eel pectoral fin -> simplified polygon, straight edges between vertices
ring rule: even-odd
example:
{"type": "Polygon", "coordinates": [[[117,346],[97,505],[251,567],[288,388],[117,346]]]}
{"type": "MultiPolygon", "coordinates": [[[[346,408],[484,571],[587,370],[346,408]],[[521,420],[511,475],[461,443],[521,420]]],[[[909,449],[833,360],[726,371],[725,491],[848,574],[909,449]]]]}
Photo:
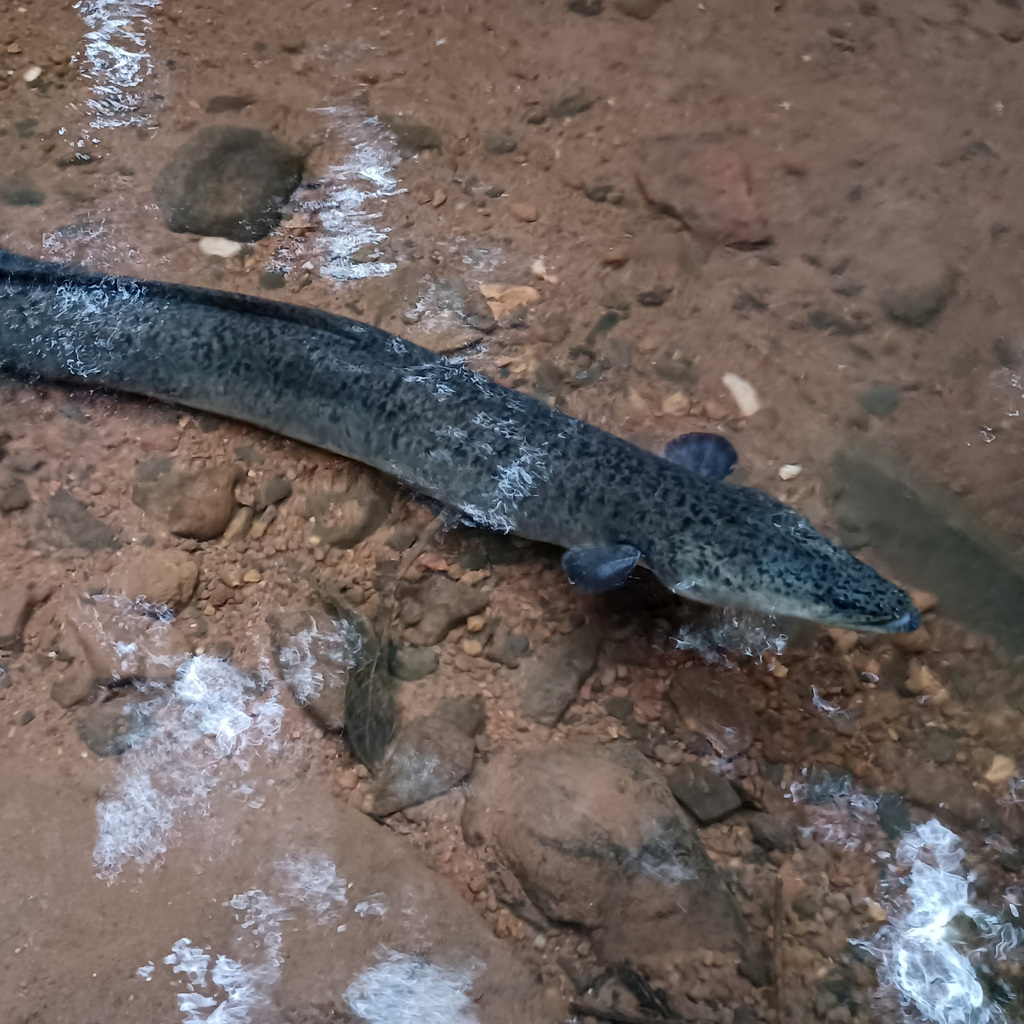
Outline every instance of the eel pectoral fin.
{"type": "Polygon", "coordinates": [[[668,443],[663,457],[695,474],[715,480],[723,480],[731,473],[737,462],[738,458],[735,448],[726,438],[718,434],[699,432],[693,432],[679,436],[668,443]]]}
{"type": "Polygon", "coordinates": [[[642,552],[630,545],[611,545],[579,546],[568,549],[562,556],[562,565],[571,583],[588,592],[597,593],[613,589],[624,583],[639,560],[642,552]]]}

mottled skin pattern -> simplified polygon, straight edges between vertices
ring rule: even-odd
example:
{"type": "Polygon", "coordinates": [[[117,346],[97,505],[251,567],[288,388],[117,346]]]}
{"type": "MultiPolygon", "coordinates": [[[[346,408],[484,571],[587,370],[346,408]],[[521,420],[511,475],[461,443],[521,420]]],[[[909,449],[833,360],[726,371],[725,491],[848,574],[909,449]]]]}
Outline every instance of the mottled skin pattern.
{"type": "Polygon", "coordinates": [[[626,542],[641,550],[643,561],[669,589],[701,602],[789,615],[854,629],[903,632],[919,624],[907,594],[813,530],[802,516],[762,492],[709,480],[374,327],[318,311],[212,291],[105,276],[0,252],[0,371],[123,390],[242,420],[372,465],[487,526],[566,547],[626,542]]]}

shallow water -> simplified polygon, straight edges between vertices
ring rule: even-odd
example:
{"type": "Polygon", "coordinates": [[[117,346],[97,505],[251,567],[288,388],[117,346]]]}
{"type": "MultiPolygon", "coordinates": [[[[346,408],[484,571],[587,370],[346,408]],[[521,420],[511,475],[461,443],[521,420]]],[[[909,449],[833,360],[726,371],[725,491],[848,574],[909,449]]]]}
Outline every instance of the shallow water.
{"type": "MultiPolygon", "coordinates": [[[[158,0],[15,1],[0,9],[0,247],[100,270],[284,299],[376,323],[653,450],[685,431],[719,431],[739,450],[738,480],[771,492],[914,592],[925,626],[911,637],[884,638],[672,606],[644,577],[601,599],[571,590],[549,551],[443,529],[412,574],[448,577],[488,592],[488,607],[434,642],[400,598],[393,639],[435,652],[438,669],[400,688],[401,721],[412,721],[448,697],[482,696],[488,720],[473,771],[496,752],[565,743],[634,743],[667,778],[682,763],[710,767],[739,791],[743,807],[697,830],[745,921],[742,955],[762,955],[764,972],[737,971],[741,954],[675,949],[631,961],[615,997],[626,1020],[992,1022],[1023,1019],[1020,941],[1024,732],[1021,293],[1021,12],[1006,3],[726,3],[332,4],[177,6],[158,0]],[[300,153],[306,167],[273,232],[238,244],[169,231],[162,170],[186,141],[211,124],[261,130],[300,153]],[[521,711],[522,669],[586,620],[604,641],[558,725],[539,724],[521,711]],[[798,830],[792,843],[758,839],[763,813],[798,830]],[[519,656],[489,657],[513,633],[519,656]]],[[[571,968],[605,972],[601,927],[548,919],[508,894],[518,867],[466,841],[459,820],[467,783],[380,823],[371,818],[373,786],[307,693],[290,690],[272,616],[342,599],[370,622],[385,618],[400,551],[430,523],[428,510],[343,460],[235,423],[113,395],[7,382],[0,397],[0,555],[9,609],[0,599],[0,764],[8,781],[0,808],[0,1008],[9,1020],[324,1021],[580,1020],[613,1009],[571,981],[571,968]],[[183,471],[239,464],[237,532],[183,540],[138,492],[172,466],[183,471]],[[173,613],[134,606],[117,619],[94,597],[126,589],[125,564],[183,550],[199,572],[173,613]],[[95,756],[96,707],[131,705],[114,757],[95,756]],[[350,527],[356,506],[377,524],[349,546],[323,538],[350,527]],[[260,488],[283,479],[289,494],[260,504],[260,488]]]]}

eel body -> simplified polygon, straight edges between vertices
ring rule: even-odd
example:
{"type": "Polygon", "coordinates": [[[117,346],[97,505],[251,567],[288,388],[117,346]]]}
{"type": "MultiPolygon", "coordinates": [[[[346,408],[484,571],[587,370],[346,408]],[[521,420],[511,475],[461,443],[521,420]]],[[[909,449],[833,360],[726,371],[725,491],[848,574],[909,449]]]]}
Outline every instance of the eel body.
{"type": "Polygon", "coordinates": [[[312,309],[221,292],[92,273],[73,267],[44,263],[0,250],[0,371],[36,378],[125,391],[245,421],[373,466],[487,527],[562,546],[573,552],[635,552],[669,590],[705,603],[794,616],[851,629],[896,632],[915,629],[920,620],[906,593],[813,529],[798,513],[763,492],[702,476],[373,326],[312,309]]]}

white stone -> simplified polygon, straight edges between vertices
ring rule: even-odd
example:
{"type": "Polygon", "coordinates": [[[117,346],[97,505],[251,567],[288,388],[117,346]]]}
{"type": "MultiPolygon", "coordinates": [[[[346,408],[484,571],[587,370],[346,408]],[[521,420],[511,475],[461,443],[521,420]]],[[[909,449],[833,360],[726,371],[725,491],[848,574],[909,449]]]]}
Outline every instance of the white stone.
{"type": "Polygon", "coordinates": [[[242,249],[241,244],[235,241],[220,237],[206,236],[199,239],[199,248],[202,253],[209,256],[224,258],[230,258],[239,254],[242,249]]]}
{"type": "Polygon", "coordinates": [[[722,382],[730,393],[742,417],[747,418],[759,411],[761,407],[761,402],[753,386],[743,378],[734,373],[728,372],[722,375],[722,382]]]}

